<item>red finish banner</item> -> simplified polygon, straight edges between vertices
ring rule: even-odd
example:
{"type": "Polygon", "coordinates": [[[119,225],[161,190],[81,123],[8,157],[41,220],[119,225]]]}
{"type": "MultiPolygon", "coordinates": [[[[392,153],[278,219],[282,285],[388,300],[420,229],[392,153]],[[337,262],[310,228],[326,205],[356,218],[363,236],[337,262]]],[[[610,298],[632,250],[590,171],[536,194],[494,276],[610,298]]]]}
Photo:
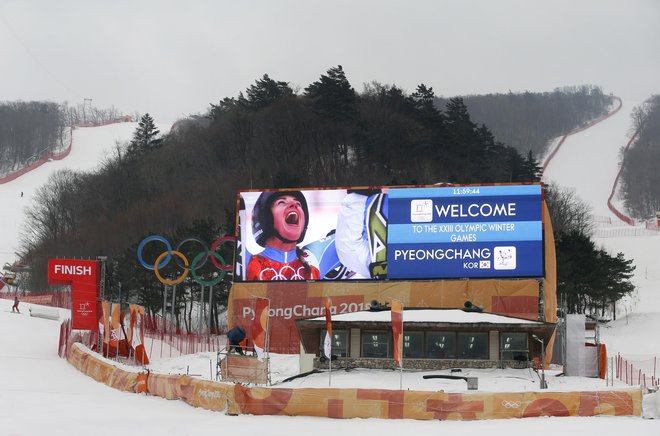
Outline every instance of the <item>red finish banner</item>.
{"type": "Polygon", "coordinates": [[[100,262],[95,260],[57,259],[50,259],[48,265],[48,284],[70,285],[72,289],[72,329],[78,329],[98,331],[98,305],[100,282],[100,262]]]}

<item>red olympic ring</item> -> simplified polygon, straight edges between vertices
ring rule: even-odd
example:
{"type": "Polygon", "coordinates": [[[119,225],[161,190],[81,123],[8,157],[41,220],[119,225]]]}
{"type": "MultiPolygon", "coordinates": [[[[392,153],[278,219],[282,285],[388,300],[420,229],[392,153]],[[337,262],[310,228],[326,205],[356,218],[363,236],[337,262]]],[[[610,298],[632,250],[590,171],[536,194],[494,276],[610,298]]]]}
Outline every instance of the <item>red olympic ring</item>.
{"type": "MultiPolygon", "coordinates": [[[[215,251],[220,244],[227,241],[235,242],[235,237],[231,236],[223,236],[214,241],[210,249],[211,252],[215,252],[215,251]]],[[[223,265],[219,263],[212,255],[211,260],[216,267],[225,271],[232,271],[234,268],[233,264],[227,265],[223,265]]]]}

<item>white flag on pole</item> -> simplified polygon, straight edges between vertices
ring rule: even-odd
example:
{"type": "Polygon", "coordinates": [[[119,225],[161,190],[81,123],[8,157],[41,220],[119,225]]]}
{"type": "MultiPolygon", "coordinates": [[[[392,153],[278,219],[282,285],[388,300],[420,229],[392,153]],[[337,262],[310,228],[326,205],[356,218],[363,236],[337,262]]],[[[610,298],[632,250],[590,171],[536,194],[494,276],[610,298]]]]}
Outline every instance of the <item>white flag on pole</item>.
{"type": "Polygon", "coordinates": [[[324,352],[325,356],[329,359],[331,359],[331,348],[332,342],[331,333],[327,331],[325,336],[324,343],[324,352]]]}

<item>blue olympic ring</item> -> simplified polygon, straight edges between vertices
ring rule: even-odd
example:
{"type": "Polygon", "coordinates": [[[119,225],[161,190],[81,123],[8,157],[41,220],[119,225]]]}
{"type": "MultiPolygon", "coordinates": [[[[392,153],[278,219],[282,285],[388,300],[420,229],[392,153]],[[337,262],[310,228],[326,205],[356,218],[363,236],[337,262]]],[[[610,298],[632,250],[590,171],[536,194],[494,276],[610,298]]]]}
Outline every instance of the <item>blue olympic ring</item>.
{"type": "Polygon", "coordinates": [[[161,269],[165,267],[169,263],[171,256],[172,248],[168,240],[163,237],[159,235],[153,235],[143,239],[138,246],[137,251],[138,259],[142,266],[150,270],[155,270],[155,264],[147,264],[144,260],[142,256],[142,252],[146,244],[154,240],[162,241],[166,246],[168,255],[158,264],[158,268],[161,269]]]}

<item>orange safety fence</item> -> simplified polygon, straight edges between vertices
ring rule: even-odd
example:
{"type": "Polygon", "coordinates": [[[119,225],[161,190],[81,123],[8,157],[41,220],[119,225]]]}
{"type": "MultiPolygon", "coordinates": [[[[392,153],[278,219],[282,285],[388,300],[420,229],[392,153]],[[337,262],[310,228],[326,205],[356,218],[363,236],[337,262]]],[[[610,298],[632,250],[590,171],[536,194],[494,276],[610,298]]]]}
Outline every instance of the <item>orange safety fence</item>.
{"type": "Polygon", "coordinates": [[[422,419],[459,420],[502,419],[542,416],[554,416],[641,415],[641,390],[581,392],[552,392],[456,393],[370,389],[343,389],[321,388],[288,389],[254,388],[237,385],[234,388],[236,401],[242,414],[267,415],[311,416],[339,418],[422,419]]]}
{"type": "Polygon", "coordinates": [[[207,334],[202,334],[190,332],[184,332],[182,328],[172,323],[168,320],[164,320],[162,316],[156,315],[145,315],[144,320],[144,326],[145,337],[160,340],[174,349],[178,350],[181,354],[194,354],[200,352],[216,352],[224,348],[225,342],[221,337],[226,331],[225,327],[216,328],[207,334]]]}
{"type": "Polygon", "coordinates": [[[658,375],[658,356],[650,356],[644,359],[639,358],[635,359],[623,356],[619,353],[614,358],[614,377],[628,385],[638,385],[644,388],[651,387],[660,387],[660,378],[658,375]]]}
{"type": "Polygon", "coordinates": [[[98,357],[81,344],[77,343],[73,343],[69,348],[67,359],[77,369],[96,380],[116,389],[123,391],[134,391],[137,385],[138,372],[130,372],[120,368],[98,357]]]}
{"type": "Polygon", "coordinates": [[[107,363],[79,344],[73,344],[69,351],[69,362],[77,368],[97,380],[117,389],[128,391],[137,391],[146,383],[148,394],[168,399],[180,399],[194,406],[217,411],[225,410],[229,414],[312,416],[335,418],[359,418],[451,420],[499,419],[544,416],[593,416],[604,415],[627,416],[642,416],[642,393],[640,389],[576,392],[555,392],[455,393],[416,391],[401,391],[377,389],[344,389],[322,388],[283,389],[264,387],[250,387],[199,379],[184,375],[164,375],[145,372],[139,373],[126,371],[107,363]]]}

